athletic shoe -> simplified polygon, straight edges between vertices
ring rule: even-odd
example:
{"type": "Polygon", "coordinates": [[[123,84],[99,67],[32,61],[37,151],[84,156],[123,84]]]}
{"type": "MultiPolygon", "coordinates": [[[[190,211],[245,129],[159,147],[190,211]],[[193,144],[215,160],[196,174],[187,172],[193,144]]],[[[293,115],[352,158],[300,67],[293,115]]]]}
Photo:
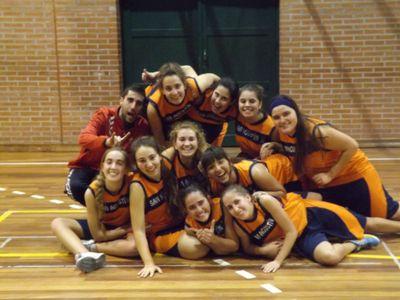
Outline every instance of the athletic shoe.
{"type": "Polygon", "coordinates": [[[93,252],[95,252],[93,248],[94,248],[95,243],[96,242],[92,239],[88,240],[81,240],[82,243],[88,251],[93,252]]]}
{"type": "Polygon", "coordinates": [[[353,251],[354,252],[358,252],[364,249],[372,249],[370,248],[375,247],[380,244],[380,239],[376,236],[369,234],[365,234],[362,240],[352,240],[348,241],[350,242],[357,246],[356,247],[353,251]]]}
{"type": "Polygon", "coordinates": [[[98,269],[104,266],[106,257],[104,253],[88,252],[83,252],[75,255],[76,267],[82,271],[83,272],[88,273],[98,269]]]}

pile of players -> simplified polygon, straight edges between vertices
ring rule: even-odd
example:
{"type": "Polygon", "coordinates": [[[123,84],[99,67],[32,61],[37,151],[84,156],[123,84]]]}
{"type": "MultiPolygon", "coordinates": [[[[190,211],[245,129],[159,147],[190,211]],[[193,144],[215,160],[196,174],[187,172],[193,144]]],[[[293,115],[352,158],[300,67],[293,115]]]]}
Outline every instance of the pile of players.
{"type": "Polygon", "coordinates": [[[262,107],[264,91],[260,85],[248,84],[239,89],[234,80],[209,73],[198,75],[190,66],[181,66],[175,63],[166,63],[156,72],[143,71],[142,78],[149,85],[145,88],[133,85],[122,92],[119,107],[104,107],[95,112],[89,123],[79,136],[81,151],[78,158],[69,163],[70,170],[66,185],[67,194],[87,207],[87,218],[82,220],[58,218],[52,222],[52,229],[64,246],[75,255],[76,266],[84,272],[90,272],[104,266],[105,254],[123,257],[141,256],[144,266],[137,274],[141,277],[152,276],[161,270],[154,262],[152,253],[161,253],[189,259],[199,259],[211,254],[228,256],[241,250],[250,255],[266,257],[272,259],[261,267],[266,272],[274,272],[281,267],[291,251],[324,265],[337,265],[347,254],[379,245],[380,239],[364,232],[400,233],[399,203],[391,198],[384,188],[377,172],[355,140],[326,122],[303,114],[293,99],[284,95],[274,96],[265,112],[262,107]],[[236,142],[242,152],[236,157],[230,158],[221,147],[230,121],[234,122],[236,142]]]}

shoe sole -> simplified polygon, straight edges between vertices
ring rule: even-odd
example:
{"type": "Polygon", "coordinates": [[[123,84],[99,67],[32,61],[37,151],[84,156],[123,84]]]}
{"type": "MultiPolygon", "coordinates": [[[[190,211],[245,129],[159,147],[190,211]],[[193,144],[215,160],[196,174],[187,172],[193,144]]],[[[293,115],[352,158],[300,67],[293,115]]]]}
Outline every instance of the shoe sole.
{"type": "Polygon", "coordinates": [[[85,257],[85,258],[78,261],[76,265],[78,269],[79,269],[83,272],[88,273],[96,270],[104,266],[105,262],[105,256],[104,254],[99,257],[100,258],[95,259],[91,257],[85,257]]]}

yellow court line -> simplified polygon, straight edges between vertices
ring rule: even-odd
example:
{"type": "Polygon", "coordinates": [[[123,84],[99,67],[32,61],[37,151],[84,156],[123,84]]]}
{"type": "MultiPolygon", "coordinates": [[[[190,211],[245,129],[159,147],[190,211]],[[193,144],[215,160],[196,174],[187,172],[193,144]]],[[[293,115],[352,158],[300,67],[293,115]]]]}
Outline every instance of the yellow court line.
{"type": "Polygon", "coordinates": [[[1,215],[0,218],[0,222],[1,222],[8,218],[13,212],[11,211],[7,211],[1,215]]]}
{"type": "Polygon", "coordinates": [[[0,258],[19,258],[17,257],[32,258],[51,257],[63,257],[70,256],[71,254],[64,252],[54,252],[52,253],[0,253],[0,258]]]}
{"type": "Polygon", "coordinates": [[[47,210],[11,210],[7,211],[0,216],[0,223],[7,219],[10,216],[15,213],[30,214],[49,213],[84,213],[87,211],[85,210],[65,209],[63,210],[49,209],[47,210]]]}
{"type": "MultiPolygon", "coordinates": [[[[350,254],[346,256],[348,257],[357,258],[364,258],[381,259],[388,259],[392,260],[393,258],[391,256],[387,255],[379,255],[361,254],[350,254]]],[[[396,256],[397,259],[400,259],[400,256],[396,256]]]]}

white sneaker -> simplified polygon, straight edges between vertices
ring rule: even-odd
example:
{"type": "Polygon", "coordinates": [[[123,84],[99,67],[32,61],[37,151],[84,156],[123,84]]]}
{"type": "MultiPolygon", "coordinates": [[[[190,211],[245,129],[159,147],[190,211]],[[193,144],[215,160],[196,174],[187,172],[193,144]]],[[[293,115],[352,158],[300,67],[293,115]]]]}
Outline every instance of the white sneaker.
{"type": "Polygon", "coordinates": [[[94,251],[93,250],[93,246],[95,243],[96,242],[92,239],[88,240],[81,240],[82,243],[88,251],[92,252],[96,252],[94,251]]]}
{"type": "Polygon", "coordinates": [[[104,266],[106,257],[104,253],[88,252],[82,252],[84,253],[79,253],[75,255],[76,267],[82,271],[83,272],[88,273],[98,269],[104,266]]]}

